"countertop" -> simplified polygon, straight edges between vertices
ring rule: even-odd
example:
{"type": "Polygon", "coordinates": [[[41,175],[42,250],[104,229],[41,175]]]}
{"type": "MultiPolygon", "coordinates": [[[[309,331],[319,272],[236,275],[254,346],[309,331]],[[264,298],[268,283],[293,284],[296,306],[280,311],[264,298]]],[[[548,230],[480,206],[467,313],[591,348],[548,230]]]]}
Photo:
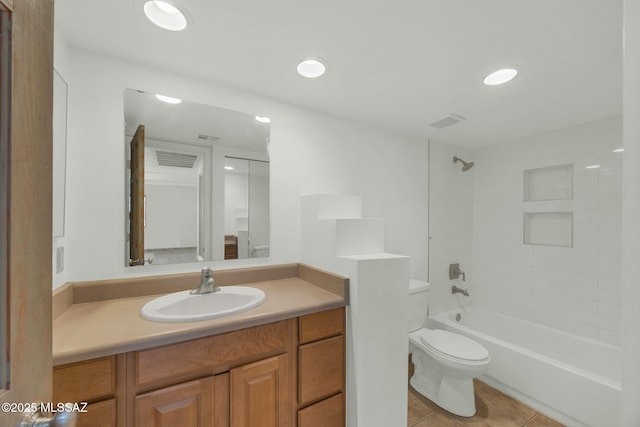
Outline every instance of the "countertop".
{"type": "Polygon", "coordinates": [[[162,294],[149,295],[72,304],[53,321],[53,366],[131,351],[145,349],[264,324],[347,305],[346,298],[299,277],[291,277],[250,283],[246,285],[260,289],[266,293],[266,299],[260,306],[245,312],[221,318],[203,321],[180,323],[167,323],[150,321],[141,317],[140,311],[144,304],[162,294]]]}

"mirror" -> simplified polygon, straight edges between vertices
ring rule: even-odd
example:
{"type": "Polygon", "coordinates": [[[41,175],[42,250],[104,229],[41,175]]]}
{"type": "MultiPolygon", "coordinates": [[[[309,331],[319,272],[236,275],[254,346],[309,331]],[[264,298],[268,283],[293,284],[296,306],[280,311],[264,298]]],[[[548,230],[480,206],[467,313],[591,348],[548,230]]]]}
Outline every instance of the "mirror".
{"type": "Polygon", "coordinates": [[[162,96],[137,90],[126,89],[124,99],[126,160],[127,164],[126,265],[169,264],[229,259],[237,259],[269,256],[269,166],[267,148],[269,137],[269,124],[251,115],[172,98],[161,100],[162,96]]]}
{"type": "Polygon", "coordinates": [[[52,172],[53,188],[53,209],[52,213],[53,217],[53,237],[64,237],[64,232],[66,164],[67,117],[67,101],[68,87],[67,83],[58,72],[54,68],[53,79],[53,101],[54,105],[53,112],[53,168],[52,172]]]}

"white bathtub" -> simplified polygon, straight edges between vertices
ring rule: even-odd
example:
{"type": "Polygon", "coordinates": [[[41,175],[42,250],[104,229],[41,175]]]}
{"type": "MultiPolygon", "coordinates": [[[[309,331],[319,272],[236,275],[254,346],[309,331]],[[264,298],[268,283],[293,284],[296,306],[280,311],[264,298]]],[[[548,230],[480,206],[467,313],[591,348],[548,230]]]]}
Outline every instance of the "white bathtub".
{"type": "Polygon", "coordinates": [[[621,362],[622,356],[620,348],[477,307],[469,306],[430,317],[428,325],[434,329],[444,329],[468,336],[483,344],[490,351],[491,367],[481,380],[569,426],[611,427],[620,425],[621,379],[621,362]],[[456,321],[456,314],[462,315],[460,321],[456,321]]]}

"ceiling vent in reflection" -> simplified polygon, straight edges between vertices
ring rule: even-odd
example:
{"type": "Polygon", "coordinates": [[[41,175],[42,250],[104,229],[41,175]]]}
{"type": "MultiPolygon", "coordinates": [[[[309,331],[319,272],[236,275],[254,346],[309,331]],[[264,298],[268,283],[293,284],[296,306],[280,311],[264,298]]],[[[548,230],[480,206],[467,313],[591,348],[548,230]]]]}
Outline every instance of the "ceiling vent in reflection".
{"type": "Polygon", "coordinates": [[[439,129],[445,128],[466,120],[465,118],[461,116],[456,114],[450,113],[449,115],[442,117],[431,122],[429,126],[439,129]]]}
{"type": "Polygon", "coordinates": [[[217,141],[221,138],[220,137],[203,134],[199,134],[198,137],[198,139],[208,141],[217,141]]]}
{"type": "Polygon", "coordinates": [[[195,155],[183,153],[172,152],[156,150],[155,152],[158,164],[158,165],[163,166],[185,168],[193,168],[196,163],[198,159],[198,155],[195,155]]]}

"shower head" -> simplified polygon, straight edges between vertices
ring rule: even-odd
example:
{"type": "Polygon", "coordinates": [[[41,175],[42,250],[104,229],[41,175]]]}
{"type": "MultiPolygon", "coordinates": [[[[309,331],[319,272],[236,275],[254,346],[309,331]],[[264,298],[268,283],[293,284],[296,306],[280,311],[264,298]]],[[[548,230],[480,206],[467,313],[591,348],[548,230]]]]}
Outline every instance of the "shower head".
{"type": "Polygon", "coordinates": [[[455,163],[458,161],[462,163],[463,167],[462,168],[462,172],[467,171],[473,167],[475,163],[471,162],[466,162],[456,156],[453,157],[453,162],[455,163]]]}

